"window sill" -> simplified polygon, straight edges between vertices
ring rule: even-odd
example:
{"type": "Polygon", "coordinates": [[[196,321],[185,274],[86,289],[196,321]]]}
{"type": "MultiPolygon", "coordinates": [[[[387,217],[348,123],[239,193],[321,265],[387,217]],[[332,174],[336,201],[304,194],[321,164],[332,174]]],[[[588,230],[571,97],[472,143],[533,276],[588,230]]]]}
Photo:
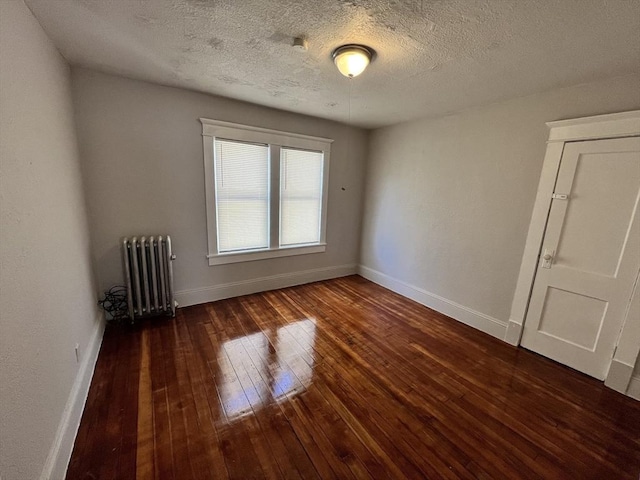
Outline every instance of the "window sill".
{"type": "Polygon", "coordinates": [[[252,261],[283,257],[326,252],[326,243],[291,247],[287,247],[276,249],[246,252],[238,252],[208,255],[207,256],[210,266],[252,261]]]}

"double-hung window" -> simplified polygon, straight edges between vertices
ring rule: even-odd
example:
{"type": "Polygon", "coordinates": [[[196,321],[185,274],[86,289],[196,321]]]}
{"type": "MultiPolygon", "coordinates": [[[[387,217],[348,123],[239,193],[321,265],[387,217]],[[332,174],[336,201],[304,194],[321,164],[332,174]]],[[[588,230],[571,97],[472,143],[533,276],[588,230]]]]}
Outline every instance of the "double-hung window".
{"type": "Polygon", "coordinates": [[[326,218],[329,158],[332,140],[200,118],[203,134],[209,265],[216,265],[285,256],[324,252],[326,247],[326,218]]]}

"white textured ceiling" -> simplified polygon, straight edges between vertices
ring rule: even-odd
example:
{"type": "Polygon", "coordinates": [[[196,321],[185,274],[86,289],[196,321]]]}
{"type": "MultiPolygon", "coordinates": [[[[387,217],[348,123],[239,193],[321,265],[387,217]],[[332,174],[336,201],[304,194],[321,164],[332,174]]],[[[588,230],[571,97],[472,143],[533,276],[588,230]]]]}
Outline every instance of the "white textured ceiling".
{"type": "Polygon", "coordinates": [[[69,63],[128,77],[220,95],[286,110],[347,122],[364,127],[376,127],[425,116],[434,116],[504,99],[554,88],[640,71],[640,0],[314,0],[25,0],[69,63]],[[329,58],[333,48],[345,43],[363,43],[377,50],[377,58],[363,75],[350,81],[340,75],[329,58]],[[307,37],[310,48],[304,53],[291,48],[292,37],[300,35],[307,37]]]}

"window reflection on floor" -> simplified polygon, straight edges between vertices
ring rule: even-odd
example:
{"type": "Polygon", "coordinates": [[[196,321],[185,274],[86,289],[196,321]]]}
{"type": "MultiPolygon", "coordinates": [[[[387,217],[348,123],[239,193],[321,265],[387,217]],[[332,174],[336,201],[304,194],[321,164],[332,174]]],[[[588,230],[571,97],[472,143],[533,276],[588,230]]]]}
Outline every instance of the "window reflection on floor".
{"type": "Polygon", "coordinates": [[[221,404],[228,420],[231,421],[256,411],[270,404],[300,393],[311,383],[314,363],[315,319],[306,319],[272,330],[267,330],[231,340],[224,343],[218,357],[220,372],[218,383],[221,404]]]}

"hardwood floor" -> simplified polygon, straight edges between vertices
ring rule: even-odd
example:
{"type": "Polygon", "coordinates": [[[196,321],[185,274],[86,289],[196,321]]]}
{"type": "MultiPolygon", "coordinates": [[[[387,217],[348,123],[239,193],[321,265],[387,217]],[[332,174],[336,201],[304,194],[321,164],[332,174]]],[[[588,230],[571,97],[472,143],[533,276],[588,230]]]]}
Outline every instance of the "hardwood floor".
{"type": "Polygon", "coordinates": [[[640,468],[640,403],[603,387],[602,383],[525,350],[515,348],[395,294],[360,277],[354,276],[180,309],[175,319],[154,319],[135,327],[108,326],[66,478],[72,479],[375,478],[488,478],[638,479],[640,468]]]}

